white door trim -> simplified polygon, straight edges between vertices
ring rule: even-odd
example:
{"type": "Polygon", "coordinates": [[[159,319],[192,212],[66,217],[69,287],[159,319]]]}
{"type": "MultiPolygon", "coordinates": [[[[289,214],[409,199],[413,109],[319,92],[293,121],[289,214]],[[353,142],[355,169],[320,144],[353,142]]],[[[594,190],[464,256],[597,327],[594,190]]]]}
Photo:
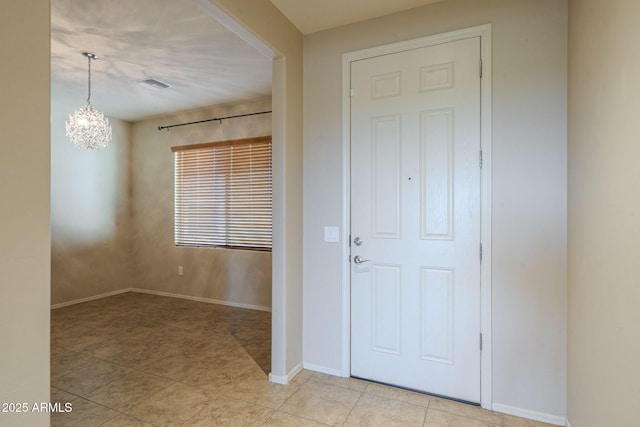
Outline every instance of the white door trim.
{"type": "Polygon", "coordinates": [[[342,177],[342,227],[343,233],[341,241],[342,263],[342,376],[349,377],[351,372],[350,361],[351,354],[350,317],[351,319],[349,246],[350,236],[350,108],[350,65],[352,61],[474,37],[480,37],[481,41],[482,74],[481,85],[481,145],[483,165],[481,171],[481,229],[482,259],[480,281],[480,309],[481,313],[480,328],[482,336],[481,369],[481,404],[483,408],[492,409],[492,377],[491,296],[491,42],[491,24],[464,29],[342,54],[342,148],[343,152],[342,177]]]}

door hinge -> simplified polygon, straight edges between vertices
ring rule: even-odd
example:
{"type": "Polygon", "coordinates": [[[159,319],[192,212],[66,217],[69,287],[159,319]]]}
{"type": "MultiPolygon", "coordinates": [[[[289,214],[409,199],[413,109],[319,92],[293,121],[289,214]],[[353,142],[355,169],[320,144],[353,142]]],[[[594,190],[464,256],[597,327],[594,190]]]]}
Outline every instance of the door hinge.
{"type": "Polygon", "coordinates": [[[483,63],[482,59],[480,59],[479,68],[479,75],[481,79],[483,76],[483,63]]]}
{"type": "Polygon", "coordinates": [[[479,340],[480,347],[480,351],[484,350],[483,349],[483,337],[481,332],[480,335],[480,342],[479,340]]]}
{"type": "Polygon", "coordinates": [[[482,262],[483,255],[482,250],[482,243],[480,243],[479,250],[480,263],[481,262],[482,262]]]}
{"type": "Polygon", "coordinates": [[[350,89],[349,92],[349,97],[353,97],[354,95],[354,89],[350,89]]]}
{"type": "Polygon", "coordinates": [[[479,157],[480,163],[479,161],[480,167],[481,169],[483,166],[483,152],[484,151],[480,150],[479,157]]]}

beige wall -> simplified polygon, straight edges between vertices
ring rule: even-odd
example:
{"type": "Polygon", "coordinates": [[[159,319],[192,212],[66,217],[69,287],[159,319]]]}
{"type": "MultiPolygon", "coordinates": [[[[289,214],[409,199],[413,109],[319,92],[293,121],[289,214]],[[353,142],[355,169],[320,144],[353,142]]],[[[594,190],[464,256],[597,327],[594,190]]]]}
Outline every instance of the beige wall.
{"type": "Polygon", "coordinates": [[[69,114],[84,101],[80,98],[77,105],[62,105],[52,101],[51,122],[51,234],[52,243],[51,266],[51,301],[54,305],[112,292],[131,287],[132,266],[131,249],[131,226],[129,202],[130,179],[129,174],[130,124],[119,120],[111,119],[113,138],[106,149],[89,151],[73,146],[65,135],[65,122],[69,114]]]}
{"type": "Polygon", "coordinates": [[[159,133],[157,126],[271,109],[271,99],[251,103],[173,114],[132,124],[111,118],[113,139],[106,149],[91,152],[75,148],[64,134],[64,123],[69,112],[78,107],[53,103],[51,127],[52,281],[52,305],[62,304],[130,288],[136,288],[215,300],[226,303],[265,309],[271,308],[271,253],[262,252],[218,249],[177,248],[173,243],[173,156],[170,146],[266,135],[271,135],[271,115],[256,116],[196,126],[177,128],[159,133]],[[178,265],[184,267],[184,276],[177,276],[178,265]]]}
{"type": "Polygon", "coordinates": [[[210,108],[159,117],[134,123],[132,130],[132,183],[131,200],[133,225],[132,230],[134,268],[133,273],[132,287],[217,300],[235,304],[265,308],[271,308],[271,253],[254,251],[176,247],[173,240],[174,200],[174,156],[170,149],[173,146],[271,135],[271,114],[260,115],[217,122],[175,128],[158,132],[157,126],[271,110],[271,98],[250,103],[210,108]],[[177,266],[184,266],[184,276],[177,276],[177,266]]]}
{"type": "MultiPolygon", "coordinates": [[[[3,65],[0,69],[0,123],[2,131],[0,147],[0,267],[2,274],[0,281],[0,402],[47,402],[49,398],[49,334],[50,266],[49,188],[50,158],[49,141],[50,45],[49,40],[50,24],[48,0],[32,3],[19,0],[5,0],[0,3],[0,55],[3,65]]],[[[49,424],[49,415],[36,413],[20,414],[0,413],[0,424],[16,426],[45,426],[49,424]]]]}
{"type": "Polygon", "coordinates": [[[637,193],[640,186],[640,123],[638,116],[640,109],[640,57],[637,52],[640,41],[640,2],[620,0],[569,0],[569,258],[568,387],[568,417],[573,427],[628,426],[639,424],[637,404],[640,399],[640,268],[640,198],[637,193]]]}
{"type": "Polygon", "coordinates": [[[451,0],[376,19],[308,35],[304,39],[304,91],[304,360],[305,364],[336,373],[342,369],[341,324],[341,262],[340,245],[323,242],[323,226],[341,224],[342,205],[341,90],[341,53],[483,24],[493,24],[493,53],[492,104],[492,228],[492,298],[493,402],[496,409],[558,422],[564,419],[566,408],[566,43],[567,20],[566,2],[557,0],[451,0]]]}

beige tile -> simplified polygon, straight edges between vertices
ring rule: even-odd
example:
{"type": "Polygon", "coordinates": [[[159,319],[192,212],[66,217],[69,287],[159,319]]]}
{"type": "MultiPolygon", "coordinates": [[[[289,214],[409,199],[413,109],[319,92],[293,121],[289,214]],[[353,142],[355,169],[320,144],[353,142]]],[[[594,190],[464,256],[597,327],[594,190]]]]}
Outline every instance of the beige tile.
{"type": "Polygon", "coordinates": [[[64,413],[51,413],[51,427],[61,426],[66,427],[88,427],[99,426],[111,419],[119,415],[116,411],[84,399],[76,399],[71,403],[73,411],[64,413]]]}
{"type": "Polygon", "coordinates": [[[249,379],[237,381],[227,389],[226,394],[232,397],[250,402],[275,409],[278,408],[300,387],[294,384],[282,385],[269,382],[265,376],[263,379],[249,379]]]}
{"type": "Polygon", "coordinates": [[[554,425],[542,422],[527,419],[513,416],[504,414],[503,413],[504,427],[555,427],[554,425]]]}
{"type": "Polygon", "coordinates": [[[159,359],[154,358],[149,360],[137,369],[165,378],[171,379],[177,381],[181,380],[195,370],[197,366],[201,363],[201,359],[195,355],[191,355],[191,356],[179,354],[165,358],[159,359]]]}
{"type": "Polygon", "coordinates": [[[68,317],[61,321],[54,321],[52,318],[51,329],[52,344],[58,345],[58,341],[73,337],[82,336],[91,332],[91,328],[87,327],[84,323],[73,322],[73,317],[68,317]]]}
{"type": "Polygon", "coordinates": [[[111,325],[110,330],[118,334],[121,338],[137,342],[142,341],[150,340],[155,336],[154,332],[154,328],[147,326],[138,326],[129,324],[125,326],[111,325]]]}
{"type": "Polygon", "coordinates": [[[409,403],[420,406],[427,407],[432,398],[427,395],[415,392],[405,390],[395,387],[371,383],[365,389],[365,393],[409,403]]]}
{"type": "Polygon", "coordinates": [[[199,359],[197,363],[188,368],[186,374],[180,381],[186,384],[202,388],[219,393],[225,393],[232,387],[239,382],[249,380],[266,381],[267,378],[263,371],[254,363],[247,363],[240,360],[231,360],[224,358],[208,358],[206,359],[199,359]]]}
{"type": "Polygon", "coordinates": [[[110,357],[108,360],[119,365],[124,366],[129,368],[140,369],[149,364],[152,359],[156,359],[155,357],[149,356],[146,352],[142,352],[133,350],[126,350],[110,357]]]}
{"type": "Polygon", "coordinates": [[[78,369],[96,361],[97,360],[88,355],[76,352],[66,349],[58,347],[52,347],[51,352],[51,361],[50,365],[51,373],[51,380],[54,381],[78,369]]]}
{"type": "Polygon", "coordinates": [[[151,341],[157,344],[176,349],[177,350],[193,347],[198,345],[198,343],[202,338],[202,336],[168,336],[165,331],[160,331],[160,332],[151,337],[147,337],[147,341],[151,341]]]}
{"type": "Polygon", "coordinates": [[[367,388],[368,382],[362,380],[351,378],[346,378],[320,373],[314,372],[308,380],[333,385],[340,387],[346,388],[361,392],[367,388]]]}
{"type": "Polygon", "coordinates": [[[303,369],[290,380],[289,383],[290,385],[299,386],[301,385],[310,379],[314,372],[307,370],[303,369]]]}
{"type": "Polygon", "coordinates": [[[284,413],[277,411],[262,425],[265,427],[319,427],[328,426],[326,424],[311,420],[284,413]]]}
{"type": "Polygon", "coordinates": [[[59,389],[55,387],[50,387],[50,401],[53,403],[60,403],[64,405],[65,403],[72,402],[78,398],[78,396],[59,389]]]}
{"type": "Polygon", "coordinates": [[[271,370],[271,355],[270,344],[266,345],[259,343],[252,342],[242,346],[244,350],[248,355],[250,357],[257,363],[264,372],[268,374],[271,370]]]}
{"type": "Polygon", "coordinates": [[[130,348],[135,342],[119,336],[117,336],[108,340],[102,341],[88,345],[83,349],[83,353],[88,354],[96,358],[109,361],[112,357],[130,348]]]}
{"type": "Polygon", "coordinates": [[[224,396],[219,399],[210,402],[196,415],[183,424],[183,426],[198,426],[207,427],[216,425],[225,426],[260,426],[270,417],[274,410],[266,407],[235,399],[227,396],[224,396]]]}
{"type": "Polygon", "coordinates": [[[427,412],[424,427],[499,427],[503,424],[493,424],[485,421],[453,414],[432,409],[428,409],[427,412]]]}
{"type": "Polygon", "coordinates": [[[81,368],[72,372],[65,376],[52,382],[53,385],[72,394],[81,395],[85,395],[90,392],[123,376],[127,372],[126,368],[103,361],[97,360],[81,368]]]}
{"type": "Polygon", "coordinates": [[[268,376],[254,359],[241,348],[239,350],[216,357],[215,359],[230,366],[235,366],[236,370],[241,371],[243,376],[247,378],[251,377],[257,379],[265,378],[268,376]]]}
{"type": "Polygon", "coordinates": [[[173,426],[178,426],[191,418],[204,408],[207,403],[219,397],[219,396],[211,392],[182,384],[176,383],[156,393],[152,394],[151,397],[136,406],[127,413],[136,418],[156,425],[173,426]]]}
{"type": "Polygon", "coordinates": [[[360,396],[360,392],[332,385],[309,381],[307,381],[288,399],[280,409],[283,412],[294,415],[333,425],[343,423],[346,418],[360,396]]]}
{"type": "Polygon", "coordinates": [[[149,398],[152,394],[170,386],[173,382],[136,371],[128,370],[127,374],[112,382],[96,389],[86,395],[87,398],[95,402],[125,413],[141,402],[149,398]]]}
{"type": "Polygon", "coordinates": [[[477,406],[461,403],[445,399],[437,398],[432,398],[428,408],[431,410],[435,410],[465,417],[476,419],[488,423],[502,426],[503,422],[502,415],[495,412],[483,409],[477,406]]]}
{"type": "Polygon", "coordinates": [[[70,350],[57,346],[52,343],[50,347],[50,354],[52,361],[53,362],[56,358],[60,358],[65,355],[71,353],[76,353],[78,352],[73,352],[70,350]]]}
{"type": "Polygon", "coordinates": [[[155,427],[151,424],[147,423],[125,415],[120,415],[114,418],[101,425],[101,427],[155,427]]]}
{"type": "Polygon", "coordinates": [[[412,426],[421,427],[425,419],[426,409],[424,406],[420,406],[368,394],[363,394],[355,405],[343,426],[355,426],[406,427],[412,426]]]}
{"type": "Polygon", "coordinates": [[[224,360],[215,358],[203,360],[201,358],[189,367],[181,381],[189,385],[202,388],[219,393],[223,393],[239,379],[243,375],[236,367],[234,363],[224,360]]]}
{"type": "Polygon", "coordinates": [[[233,354],[242,350],[242,346],[229,336],[225,334],[225,336],[208,337],[203,337],[180,348],[183,354],[198,354],[204,357],[217,357],[228,354],[233,354]]]}
{"type": "MultiPolygon", "coordinates": [[[[182,353],[183,348],[179,347],[165,345],[156,341],[152,340],[152,341],[141,342],[139,345],[131,349],[147,356],[147,357],[164,358],[176,355],[182,353]]],[[[202,333],[202,331],[198,331],[198,333],[202,333]]]]}
{"type": "Polygon", "coordinates": [[[92,330],[84,333],[68,335],[55,341],[56,345],[75,351],[81,352],[86,348],[92,345],[109,340],[111,335],[92,330]]]}
{"type": "MultiPolygon", "coordinates": [[[[98,419],[107,426],[127,426],[179,424],[190,417],[196,422],[194,415],[201,404],[197,397],[202,394],[215,400],[221,398],[212,393],[226,391],[245,400],[241,404],[256,409],[261,424],[313,374],[304,370],[286,386],[269,383],[266,372],[270,372],[270,314],[194,302],[135,293],[120,295],[63,308],[52,311],[52,400],[89,402],[75,395],[92,399],[89,409],[82,402],[77,411],[89,414],[107,406],[124,414],[109,412],[111,420],[98,419]],[[259,415],[269,406],[265,416],[259,415]],[[64,389],[55,387],[58,381],[64,389]]],[[[208,416],[204,411],[199,413],[205,420],[215,416],[238,416],[225,413],[229,407],[213,405],[208,416]]],[[[85,419],[80,425],[92,425],[92,419],[85,419]]],[[[293,417],[282,413],[281,418],[293,417]]]]}

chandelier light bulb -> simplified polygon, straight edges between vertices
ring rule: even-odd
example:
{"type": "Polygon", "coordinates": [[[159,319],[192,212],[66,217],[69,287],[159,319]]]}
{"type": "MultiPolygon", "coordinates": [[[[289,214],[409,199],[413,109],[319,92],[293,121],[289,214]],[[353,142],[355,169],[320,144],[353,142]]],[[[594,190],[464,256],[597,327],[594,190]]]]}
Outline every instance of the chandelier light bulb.
{"type": "Polygon", "coordinates": [[[107,117],[101,112],[91,105],[91,61],[98,58],[92,53],[83,53],[88,59],[88,92],[87,105],[79,108],[73,112],[65,123],[66,134],[75,145],[88,150],[99,149],[103,148],[107,146],[112,137],[112,131],[107,117]]]}

